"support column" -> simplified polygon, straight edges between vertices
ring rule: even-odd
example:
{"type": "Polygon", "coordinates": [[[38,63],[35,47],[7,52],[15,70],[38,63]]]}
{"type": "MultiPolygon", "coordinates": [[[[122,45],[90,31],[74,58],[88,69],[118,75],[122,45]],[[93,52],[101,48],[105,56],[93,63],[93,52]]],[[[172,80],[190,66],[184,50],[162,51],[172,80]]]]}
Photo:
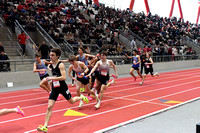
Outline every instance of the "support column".
{"type": "Polygon", "coordinates": [[[131,0],[129,7],[129,11],[132,11],[134,4],[135,0],[131,0]]]}

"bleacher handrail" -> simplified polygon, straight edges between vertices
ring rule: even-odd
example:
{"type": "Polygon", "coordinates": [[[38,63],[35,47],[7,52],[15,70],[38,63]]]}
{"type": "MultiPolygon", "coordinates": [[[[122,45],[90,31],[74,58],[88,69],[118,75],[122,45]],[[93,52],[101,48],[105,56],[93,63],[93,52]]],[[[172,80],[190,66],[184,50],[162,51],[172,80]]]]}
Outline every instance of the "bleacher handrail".
{"type": "MultiPolygon", "coordinates": [[[[24,31],[25,35],[28,37],[27,42],[28,42],[27,45],[27,50],[29,54],[31,57],[31,58],[35,58],[35,55],[37,51],[38,47],[37,46],[31,38],[19,23],[16,19],[15,21],[15,25],[17,28],[18,29],[21,31],[19,32],[24,31]]],[[[17,36],[21,33],[17,33],[16,31],[17,36]]]]}
{"type": "Polygon", "coordinates": [[[19,23],[16,19],[15,23],[16,21],[17,26],[19,26],[19,27],[23,32],[24,30],[25,35],[29,38],[28,40],[37,48],[38,48],[36,44],[35,43],[24,29],[19,23]]]}
{"type": "Polygon", "coordinates": [[[69,49],[72,54],[74,54],[73,47],[72,48],[71,44],[69,44],[65,39],[63,44],[69,49]]]}
{"type": "MultiPolygon", "coordinates": [[[[36,26],[50,39],[54,44],[53,48],[54,47],[57,47],[61,49],[59,45],[53,40],[55,39],[52,39],[52,38],[42,27],[38,22],[36,22],[36,26]]],[[[62,49],[61,51],[63,52],[62,49]]]]}

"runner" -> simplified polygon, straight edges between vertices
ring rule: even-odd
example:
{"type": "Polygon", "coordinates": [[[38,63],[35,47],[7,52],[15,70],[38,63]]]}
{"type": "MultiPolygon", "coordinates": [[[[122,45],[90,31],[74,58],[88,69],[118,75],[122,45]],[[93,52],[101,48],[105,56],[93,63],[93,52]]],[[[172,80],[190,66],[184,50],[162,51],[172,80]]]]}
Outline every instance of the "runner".
{"type": "Polygon", "coordinates": [[[73,104],[78,101],[82,100],[88,103],[89,101],[86,97],[82,95],[79,97],[72,97],[68,89],[68,87],[65,81],[66,77],[66,73],[64,64],[59,61],[59,57],[61,56],[61,50],[57,48],[54,48],[50,53],[50,58],[53,64],[52,64],[49,66],[52,70],[52,77],[47,77],[43,79],[43,80],[47,81],[52,80],[52,90],[49,97],[48,106],[46,114],[45,121],[44,125],[40,125],[37,129],[38,131],[43,132],[47,132],[48,130],[48,126],[50,118],[51,118],[52,110],[55,104],[57,98],[59,94],[62,94],[65,98],[70,104],[73,104]]]}
{"type": "Polygon", "coordinates": [[[0,112],[0,116],[5,115],[12,113],[14,113],[21,114],[24,118],[25,114],[21,108],[20,107],[20,106],[15,107],[17,108],[9,109],[1,109],[0,112]]]}
{"type": "Polygon", "coordinates": [[[38,72],[41,82],[40,81],[39,86],[45,90],[46,90],[49,94],[51,90],[50,86],[51,85],[47,83],[49,82],[43,80],[43,78],[45,78],[49,76],[49,74],[47,72],[47,68],[45,64],[53,64],[45,60],[41,60],[41,58],[40,54],[36,53],[38,54],[35,54],[36,63],[35,61],[33,69],[34,74],[36,72],[38,72]]]}
{"type": "Polygon", "coordinates": [[[89,65],[87,60],[89,57],[94,58],[96,57],[93,55],[87,54],[83,52],[85,51],[83,47],[79,47],[78,52],[79,54],[76,56],[77,60],[83,62],[86,66],[89,65]]]}
{"type": "Polygon", "coordinates": [[[96,81],[97,86],[101,84],[100,95],[100,100],[98,102],[95,106],[96,109],[97,107],[97,110],[100,106],[101,101],[102,101],[104,91],[106,88],[106,84],[107,86],[110,77],[109,76],[111,66],[114,69],[116,78],[118,77],[117,72],[116,66],[115,65],[112,60],[110,60],[106,59],[107,55],[107,52],[103,51],[100,55],[101,57],[100,62],[99,60],[91,71],[86,77],[92,76],[91,75],[98,67],[99,71],[99,72],[97,76],[97,83],[96,81]]]}
{"type": "MultiPolygon", "coordinates": [[[[69,59],[69,60],[71,64],[69,67],[68,73],[69,77],[70,77],[75,80],[77,84],[76,87],[77,95],[80,96],[81,94],[80,89],[84,87],[85,89],[86,87],[87,93],[89,93],[95,96],[95,93],[88,88],[89,80],[88,76],[87,78],[84,76],[89,70],[87,66],[82,62],[78,61],[76,61],[76,56],[71,56],[69,59]],[[77,76],[77,78],[72,77],[71,72],[73,70],[74,70],[77,76]]],[[[83,106],[83,102],[81,101],[80,100],[79,107],[82,107],[83,106]]],[[[98,96],[96,96],[97,100],[98,102],[98,96]]]]}
{"type": "Polygon", "coordinates": [[[143,77],[140,72],[139,69],[140,64],[141,60],[140,62],[140,57],[141,56],[137,55],[137,51],[135,50],[133,50],[133,52],[134,56],[131,57],[126,54],[124,54],[128,57],[126,58],[133,58],[133,64],[131,69],[130,70],[130,75],[134,77],[135,80],[133,81],[136,81],[136,77],[133,73],[134,70],[136,70],[139,76],[143,79],[143,77]]]}
{"type": "Polygon", "coordinates": [[[145,65],[145,72],[144,77],[141,83],[139,84],[142,85],[145,79],[147,74],[150,73],[152,77],[158,76],[160,75],[156,72],[154,75],[153,68],[153,61],[151,57],[149,56],[152,56],[148,53],[146,54],[145,65]]]}

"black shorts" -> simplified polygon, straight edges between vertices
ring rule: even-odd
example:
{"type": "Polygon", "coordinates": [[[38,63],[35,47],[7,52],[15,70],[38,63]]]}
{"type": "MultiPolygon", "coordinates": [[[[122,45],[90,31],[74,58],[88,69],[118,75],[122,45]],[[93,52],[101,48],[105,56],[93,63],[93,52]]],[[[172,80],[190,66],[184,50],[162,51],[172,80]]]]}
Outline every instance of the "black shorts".
{"type": "Polygon", "coordinates": [[[97,78],[100,82],[102,85],[107,85],[110,78],[109,75],[105,76],[98,74],[97,78]]]}
{"type": "Polygon", "coordinates": [[[49,99],[56,101],[58,97],[59,93],[60,94],[64,95],[62,96],[65,97],[66,100],[72,99],[70,98],[72,97],[68,89],[68,87],[66,83],[64,82],[60,82],[60,87],[58,87],[54,88],[52,84],[52,90],[50,94],[49,99]]]}
{"type": "Polygon", "coordinates": [[[85,77],[81,78],[78,78],[77,76],[77,80],[81,82],[82,84],[87,85],[89,82],[89,78],[83,78],[85,77]]]}
{"type": "Polygon", "coordinates": [[[96,78],[98,75],[99,71],[94,71],[96,72],[92,73],[91,78],[91,82],[94,83],[96,78]]]}
{"type": "Polygon", "coordinates": [[[139,70],[139,67],[133,67],[133,66],[131,67],[135,70],[139,70]]]}
{"type": "Polygon", "coordinates": [[[145,68],[145,74],[151,73],[149,74],[154,75],[153,68],[145,68]]]}
{"type": "Polygon", "coordinates": [[[48,73],[40,77],[40,80],[42,80],[47,77],[49,77],[49,74],[48,73]]]}

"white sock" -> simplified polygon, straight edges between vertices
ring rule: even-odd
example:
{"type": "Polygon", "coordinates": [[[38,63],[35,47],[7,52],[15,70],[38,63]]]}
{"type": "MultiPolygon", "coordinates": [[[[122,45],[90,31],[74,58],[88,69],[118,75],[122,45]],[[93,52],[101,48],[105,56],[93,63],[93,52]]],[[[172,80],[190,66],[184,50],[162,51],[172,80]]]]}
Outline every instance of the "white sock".
{"type": "Polygon", "coordinates": [[[114,80],[113,80],[109,83],[113,84],[114,82],[114,80]]]}

